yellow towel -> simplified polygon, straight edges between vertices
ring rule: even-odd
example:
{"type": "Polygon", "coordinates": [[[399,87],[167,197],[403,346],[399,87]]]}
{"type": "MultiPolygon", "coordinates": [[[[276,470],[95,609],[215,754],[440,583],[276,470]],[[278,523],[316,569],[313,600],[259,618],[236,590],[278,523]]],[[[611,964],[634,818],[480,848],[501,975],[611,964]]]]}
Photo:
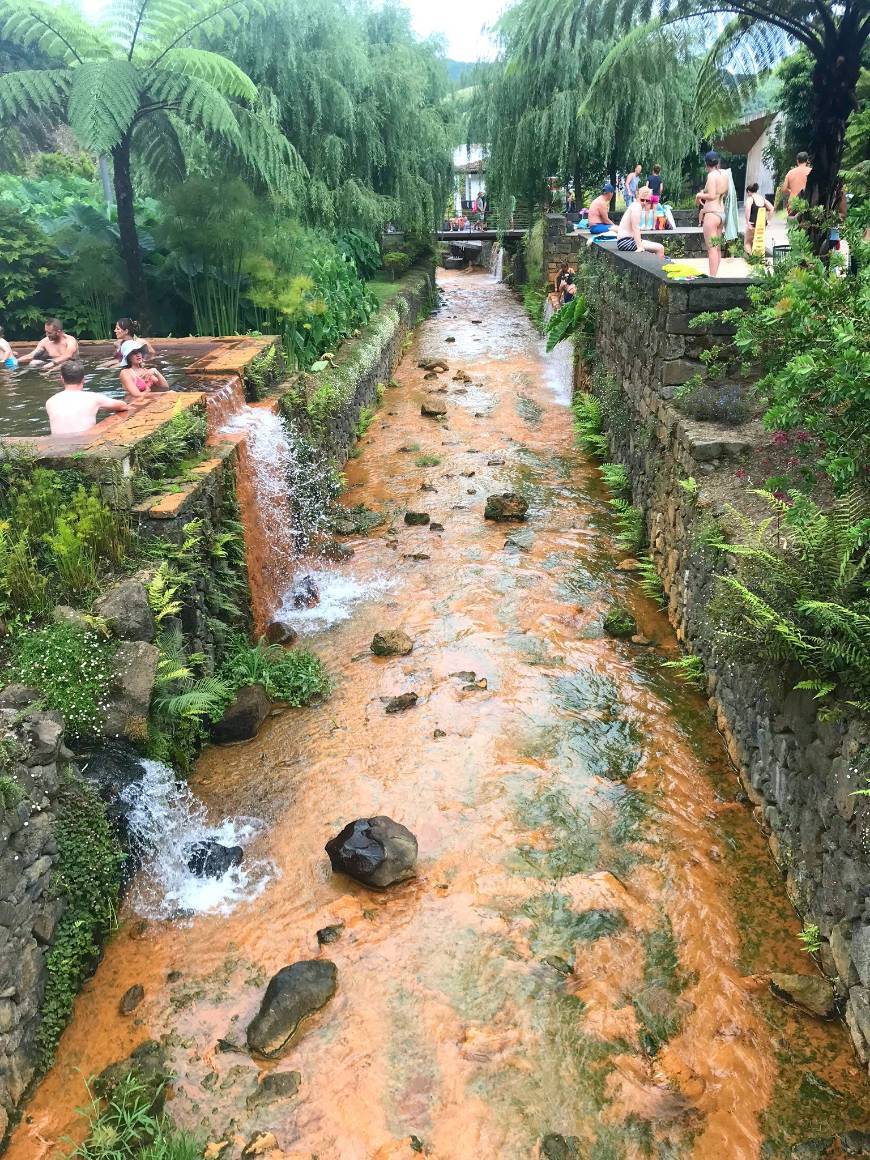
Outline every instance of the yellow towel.
{"type": "Polygon", "coordinates": [[[764,258],[765,252],[766,207],[762,206],[758,210],[753,241],[752,254],[754,256],[764,258]]]}

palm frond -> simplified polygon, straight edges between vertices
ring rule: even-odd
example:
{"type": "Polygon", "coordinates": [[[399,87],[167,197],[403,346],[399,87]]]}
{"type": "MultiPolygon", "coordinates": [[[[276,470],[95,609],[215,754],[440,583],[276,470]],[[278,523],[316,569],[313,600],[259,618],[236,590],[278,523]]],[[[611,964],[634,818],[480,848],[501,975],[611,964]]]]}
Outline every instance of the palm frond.
{"type": "Polygon", "coordinates": [[[83,148],[99,153],[108,153],[129,130],[139,106],[140,95],[138,70],[127,60],[86,61],[74,70],[69,94],[68,117],[70,125],[83,148]]]}

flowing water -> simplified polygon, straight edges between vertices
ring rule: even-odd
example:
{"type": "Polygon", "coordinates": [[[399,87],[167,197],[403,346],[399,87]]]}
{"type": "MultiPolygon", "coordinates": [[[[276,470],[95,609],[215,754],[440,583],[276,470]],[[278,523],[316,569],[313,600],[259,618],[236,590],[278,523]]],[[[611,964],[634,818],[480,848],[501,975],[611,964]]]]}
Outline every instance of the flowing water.
{"type": "Polygon", "coordinates": [[[178,1080],[170,1111],[178,1123],[237,1143],[268,1127],[292,1160],[408,1160],[421,1153],[439,1160],[518,1160],[539,1155],[547,1133],[575,1136],[583,1160],[787,1157],[785,1144],[868,1124],[866,1088],[842,1026],[812,1022],[769,997],[764,971],[812,969],[796,938],[799,926],[702,702],[673,683],[660,661],[676,651],[671,628],[622,571],[598,470],[574,449],[568,405],[570,363],[550,360],[510,292],[485,273],[442,274],[445,304],[421,329],[347,474],[346,502],[384,511],[387,523],[354,543],[355,556],[322,580],[322,607],[298,613],[307,635],[336,678],[336,690],[324,705],[271,718],[253,743],[204,753],[190,784],[208,812],[195,820],[257,817],[245,857],[268,868],[242,903],[175,921],[140,918],[136,900],[160,887],[143,870],[95,977],[83,989],[54,1067],[33,1099],[9,1154],[16,1160],[62,1155],[55,1142],[77,1129],[74,1108],[85,1100],[85,1079],[151,1036],[165,1041],[178,1080]],[[286,964],[320,955],[338,964],[339,991],[279,1063],[266,1066],[219,1048],[218,1040],[241,1042],[270,975],[286,964]],[[377,895],[330,872],[323,844],[349,820],[384,812],[408,826],[419,838],[417,880],[377,895]],[[301,1072],[299,1094],[250,1112],[246,1103],[263,1068],[301,1072]],[[601,633],[602,612],[615,597],[632,606],[650,646],[615,643],[601,633]],[[518,490],[531,502],[528,524],[518,528],[483,521],[486,494],[518,490]],[[374,631],[400,625],[416,639],[411,656],[382,660],[368,650],[374,631]],[[446,423],[420,417],[427,387],[449,404],[446,423]],[[118,1014],[120,996],[138,982],[146,994],[133,1019],[118,1014]],[[420,702],[406,713],[385,714],[384,699],[413,689],[420,702]],[[425,381],[417,359],[446,356],[451,370],[425,381]],[[403,524],[407,509],[428,511],[444,532],[403,524]],[[342,922],[343,934],[320,950],[316,930],[342,922]]]}

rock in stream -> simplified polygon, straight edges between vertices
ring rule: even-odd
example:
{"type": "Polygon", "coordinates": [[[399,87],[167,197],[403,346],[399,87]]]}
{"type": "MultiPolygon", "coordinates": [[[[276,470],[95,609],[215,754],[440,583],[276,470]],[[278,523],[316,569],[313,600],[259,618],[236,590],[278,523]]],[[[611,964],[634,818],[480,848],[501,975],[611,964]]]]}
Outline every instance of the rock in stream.
{"type": "Polygon", "coordinates": [[[324,1006],[333,996],[337,987],[337,967],[330,960],[304,960],[282,968],[269,982],[258,1013],[247,1027],[247,1043],[249,1051],[254,1055],[269,1059],[277,1058],[285,1051],[303,1020],[324,1006]]]}
{"type": "Polygon", "coordinates": [[[414,877],[418,849],[417,840],[406,827],[384,815],[350,822],[340,833],[325,845],[334,872],[342,872],[370,887],[382,889],[414,877]]]}

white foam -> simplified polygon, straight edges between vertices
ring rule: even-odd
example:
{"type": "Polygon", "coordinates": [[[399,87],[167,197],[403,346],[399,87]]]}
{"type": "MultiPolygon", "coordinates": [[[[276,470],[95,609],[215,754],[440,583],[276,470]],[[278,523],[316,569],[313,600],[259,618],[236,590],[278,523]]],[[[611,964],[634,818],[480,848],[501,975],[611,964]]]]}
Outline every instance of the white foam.
{"type": "Polygon", "coordinates": [[[323,570],[306,572],[313,581],[319,593],[319,603],[312,608],[293,608],[290,595],[275,619],[291,623],[301,634],[316,632],[350,618],[354,606],[389,591],[396,581],[379,573],[364,582],[350,574],[323,570]]]}
{"type": "Polygon", "coordinates": [[[212,839],[223,845],[247,847],[265,828],[265,823],[258,818],[238,817],[225,819],[216,825],[208,824],[206,807],[192,792],[185,782],[178,780],[173,770],[161,762],[142,759],[143,779],[124,788],[120,797],[131,807],[128,819],[131,842],[141,853],[142,865],[130,895],[132,903],[137,912],[149,918],[164,919],[183,913],[205,914],[210,913],[228,914],[240,904],[258,896],[278,871],[272,862],[245,857],[240,865],[232,868],[218,878],[195,876],[188,867],[187,860],[191,844],[212,839]]]}

